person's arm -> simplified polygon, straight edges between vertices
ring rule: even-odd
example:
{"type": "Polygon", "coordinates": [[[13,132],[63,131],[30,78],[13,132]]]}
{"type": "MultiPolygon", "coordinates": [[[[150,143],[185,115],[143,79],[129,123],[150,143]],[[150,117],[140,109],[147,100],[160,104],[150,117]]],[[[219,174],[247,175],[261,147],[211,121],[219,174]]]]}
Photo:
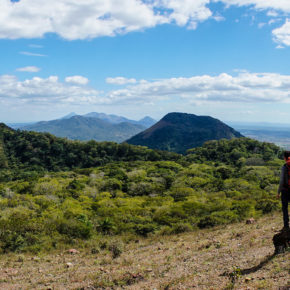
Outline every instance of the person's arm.
{"type": "Polygon", "coordinates": [[[285,185],[284,186],[285,182],[285,176],[286,172],[284,171],[286,171],[286,167],[284,165],[281,170],[280,179],[278,190],[277,194],[277,198],[281,197],[280,196],[280,194],[285,185]]]}

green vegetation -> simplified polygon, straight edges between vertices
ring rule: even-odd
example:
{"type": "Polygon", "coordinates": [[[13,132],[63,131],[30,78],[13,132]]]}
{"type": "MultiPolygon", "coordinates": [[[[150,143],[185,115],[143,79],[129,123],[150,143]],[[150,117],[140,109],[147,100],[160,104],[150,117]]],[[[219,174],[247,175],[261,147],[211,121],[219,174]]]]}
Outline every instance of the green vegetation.
{"type": "Polygon", "coordinates": [[[222,163],[239,166],[246,165],[261,166],[266,165],[266,162],[273,161],[268,163],[274,165],[282,163],[276,158],[282,159],[282,150],[277,146],[271,143],[261,142],[252,139],[246,138],[241,138],[237,139],[212,141],[205,142],[202,147],[190,149],[186,152],[189,154],[187,159],[193,162],[197,162],[201,163],[209,161],[222,163]]]}
{"type": "Polygon", "coordinates": [[[144,147],[125,144],[119,144],[111,142],[102,142],[90,141],[88,142],[74,141],[56,137],[48,133],[39,133],[13,130],[3,124],[0,124],[0,148],[2,148],[0,154],[1,162],[7,165],[7,170],[0,170],[0,180],[18,179],[38,176],[46,171],[64,171],[76,168],[88,168],[103,165],[113,161],[156,160],[177,160],[181,156],[177,154],[163,151],[155,151],[144,147]],[[1,147],[1,136],[4,144],[1,147]],[[4,148],[5,155],[1,154],[4,148]]]}
{"type": "MultiPolygon", "coordinates": [[[[199,228],[203,228],[240,221],[250,217],[256,217],[279,209],[279,203],[275,198],[276,187],[279,180],[279,169],[283,162],[279,157],[279,148],[272,144],[262,143],[246,138],[208,142],[203,147],[191,150],[186,157],[177,154],[152,150],[125,144],[87,142],[87,143],[69,141],[46,134],[14,131],[2,125],[1,129],[8,168],[0,170],[2,181],[0,185],[0,248],[1,252],[16,251],[36,251],[56,248],[64,244],[72,244],[86,240],[94,240],[101,236],[122,235],[165,235],[190,231],[199,228]]],[[[111,248],[116,258],[122,248],[111,248]]]]}

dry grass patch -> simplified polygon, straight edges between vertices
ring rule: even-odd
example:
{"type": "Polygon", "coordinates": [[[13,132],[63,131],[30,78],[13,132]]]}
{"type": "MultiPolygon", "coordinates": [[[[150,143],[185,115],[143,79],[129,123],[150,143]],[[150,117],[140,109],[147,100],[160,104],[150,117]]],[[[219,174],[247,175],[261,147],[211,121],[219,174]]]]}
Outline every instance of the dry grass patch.
{"type": "Polygon", "coordinates": [[[114,238],[106,244],[104,248],[98,246],[91,249],[79,249],[80,253],[72,255],[64,251],[53,252],[36,256],[25,254],[10,254],[1,256],[0,265],[0,289],[126,289],[245,289],[276,289],[280,287],[289,285],[290,251],[273,257],[274,248],[272,244],[272,237],[281,223],[281,214],[261,218],[254,224],[240,223],[171,236],[162,236],[123,242],[114,238]]]}

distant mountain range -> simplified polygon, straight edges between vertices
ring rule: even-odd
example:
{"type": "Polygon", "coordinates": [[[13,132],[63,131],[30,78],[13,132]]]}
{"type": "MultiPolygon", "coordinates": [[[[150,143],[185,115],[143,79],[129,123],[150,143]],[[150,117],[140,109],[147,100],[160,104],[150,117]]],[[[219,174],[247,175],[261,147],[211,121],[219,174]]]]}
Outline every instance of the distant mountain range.
{"type": "Polygon", "coordinates": [[[185,153],[188,149],[200,146],[206,141],[211,140],[218,140],[223,138],[230,139],[236,137],[244,137],[240,133],[219,120],[208,116],[197,116],[193,114],[179,113],[169,113],[153,126],[125,141],[130,144],[146,146],[153,149],[157,149],[171,151],[179,153],[185,153]]]}
{"type": "Polygon", "coordinates": [[[84,115],[78,115],[75,113],[71,113],[59,119],[50,121],[43,121],[19,127],[19,129],[29,131],[44,132],[48,132],[59,137],[65,137],[74,140],[82,140],[111,141],[120,143],[125,141],[130,144],[146,146],[150,148],[170,151],[180,153],[185,153],[188,149],[200,146],[206,141],[211,140],[216,140],[224,138],[229,139],[235,137],[243,137],[240,133],[218,120],[208,116],[197,116],[192,114],[180,113],[169,113],[158,122],[149,117],[146,117],[138,121],[129,119],[121,116],[96,112],[92,112],[84,115]]]}
{"type": "Polygon", "coordinates": [[[127,119],[127,118],[115,115],[109,115],[102,113],[93,112],[82,116],[72,113],[60,119],[49,121],[43,121],[18,127],[19,129],[29,131],[44,132],[48,132],[59,137],[66,137],[73,140],[86,140],[107,141],[121,142],[142,131],[154,124],[156,121],[149,117],[146,117],[138,121],[127,119]]]}
{"type": "Polygon", "coordinates": [[[128,119],[124,117],[116,115],[111,114],[99,113],[95,112],[92,112],[82,116],[85,116],[83,117],[97,118],[108,122],[114,124],[118,124],[124,122],[132,124],[136,124],[141,125],[147,128],[148,128],[153,125],[157,121],[147,116],[140,120],[139,121],[128,119]]]}

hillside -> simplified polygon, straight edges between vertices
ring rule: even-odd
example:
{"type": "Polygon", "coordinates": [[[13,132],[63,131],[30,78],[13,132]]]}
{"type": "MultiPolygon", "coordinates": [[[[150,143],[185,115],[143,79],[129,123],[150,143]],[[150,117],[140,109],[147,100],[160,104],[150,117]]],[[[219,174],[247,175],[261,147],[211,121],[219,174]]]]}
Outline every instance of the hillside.
{"type": "Polygon", "coordinates": [[[68,138],[72,140],[87,140],[106,141],[121,142],[145,129],[142,125],[125,122],[117,123],[113,123],[93,117],[75,116],[71,116],[73,117],[49,121],[44,121],[20,128],[27,131],[48,132],[59,137],[64,137],[68,138]]]}
{"type": "Polygon", "coordinates": [[[185,153],[188,149],[200,146],[206,141],[211,140],[218,140],[223,138],[230,139],[236,137],[243,137],[240,133],[218,120],[207,116],[197,116],[192,114],[180,113],[169,113],[153,126],[146,130],[127,140],[126,142],[130,144],[146,146],[153,149],[167,150],[179,153],[185,153]]]}
{"type": "Polygon", "coordinates": [[[56,137],[48,133],[43,133],[14,130],[0,123],[0,132],[1,158],[7,165],[7,170],[0,168],[0,178],[9,178],[9,176],[17,176],[22,169],[23,173],[27,174],[31,171],[40,172],[48,170],[53,171],[68,170],[74,168],[85,168],[103,165],[113,161],[156,160],[176,160],[180,158],[180,155],[168,152],[155,151],[144,147],[125,144],[119,144],[111,142],[97,142],[92,140],[87,142],[73,141],[62,138],[56,137]]]}
{"type": "Polygon", "coordinates": [[[8,168],[0,170],[0,268],[0,289],[16,289],[20,282],[23,289],[50,287],[58,289],[100,289],[107,288],[116,289],[123,287],[130,289],[188,289],[192,287],[220,289],[221,284],[226,289],[248,285],[264,289],[266,285],[287,285],[287,272],[289,265],[289,253],[273,256],[272,235],[282,226],[281,207],[276,195],[279,173],[283,160],[279,159],[279,148],[275,145],[244,138],[206,142],[203,147],[191,150],[187,156],[126,144],[71,141],[43,133],[15,131],[0,123],[0,134],[8,168]],[[255,224],[246,225],[245,220],[252,217],[259,221],[255,224]],[[77,248],[75,255],[68,254],[67,249],[77,248]],[[242,155],[237,155],[236,148],[242,155]]]}
{"type": "Polygon", "coordinates": [[[10,254],[1,255],[0,264],[0,288],[9,290],[16,289],[120,289],[211,289],[215,290],[226,289],[289,289],[290,285],[289,277],[290,257],[290,251],[273,257],[273,247],[271,241],[273,234],[279,229],[281,221],[281,214],[265,216],[252,225],[246,225],[244,222],[226,226],[175,235],[144,239],[116,238],[107,237],[97,243],[91,244],[73,245],[80,252],[72,256],[68,251],[69,247],[49,253],[33,254],[10,254]],[[120,249],[118,257],[112,258],[113,249],[120,249]]]}
{"type": "MultiPolygon", "coordinates": [[[[232,162],[228,164],[217,161],[204,163],[192,162],[176,154],[170,153],[164,156],[152,150],[125,144],[115,148],[110,144],[99,145],[93,141],[87,144],[75,143],[52,143],[53,150],[62,146],[66,147],[60,156],[52,156],[48,147],[44,152],[42,147],[35,147],[35,142],[47,145],[52,139],[41,139],[41,134],[35,133],[32,142],[24,139],[25,135],[20,135],[20,139],[13,139],[16,145],[15,150],[19,154],[7,155],[11,170],[0,169],[0,208],[6,214],[0,215],[0,251],[29,251],[43,248],[50,249],[69,243],[72,238],[81,243],[86,240],[93,240],[100,236],[116,236],[125,235],[145,236],[154,235],[159,236],[185,232],[242,221],[251,217],[255,218],[279,210],[280,204],[275,198],[282,160],[276,159],[274,150],[271,158],[262,165],[232,162]],[[112,155],[106,155],[103,165],[86,166],[92,157],[90,152],[98,152],[99,147],[102,153],[105,150],[112,155]],[[60,168],[67,159],[76,164],[71,169],[64,167],[67,171],[53,172],[44,170],[49,163],[60,168]],[[29,155],[30,151],[35,152],[40,151],[44,159],[35,154],[29,155]],[[150,161],[150,157],[160,157],[159,161],[150,161]],[[28,152],[22,151],[25,145],[30,149],[28,152]],[[128,150],[122,157],[120,150],[128,150]],[[17,174],[22,165],[23,171],[17,174]],[[74,152],[68,145],[74,146],[74,152]],[[178,157],[175,161],[168,159],[178,157]],[[25,161],[29,164],[19,163],[25,161]]],[[[5,152],[11,152],[12,141],[5,143],[5,152]]],[[[262,154],[254,153],[256,157],[262,159],[262,154]]],[[[243,143],[257,142],[245,139],[243,143]]]]}

